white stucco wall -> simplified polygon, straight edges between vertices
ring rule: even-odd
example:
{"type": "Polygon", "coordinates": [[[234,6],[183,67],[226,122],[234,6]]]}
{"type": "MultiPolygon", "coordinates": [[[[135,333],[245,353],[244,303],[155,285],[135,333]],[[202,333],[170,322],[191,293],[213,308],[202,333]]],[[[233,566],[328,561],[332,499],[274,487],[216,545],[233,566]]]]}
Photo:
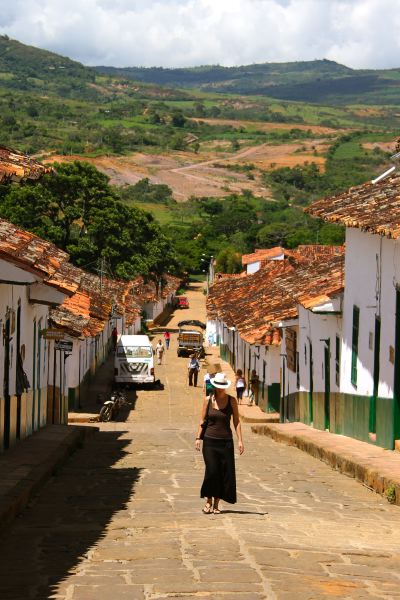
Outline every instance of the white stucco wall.
{"type": "MultiPolygon", "coordinates": [[[[21,439],[44,425],[46,421],[46,393],[48,373],[48,343],[40,334],[40,330],[47,328],[48,316],[48,306],[39,304],[33,304],[28,302],[29,285],[0,284],[0,333],[1,337],[0,366],[0,408],[1,418],[4,419],[4,392],[3,388],[4,376],[4,349],[3,328],[9,315],[11,327],[10,336],[9,394],[11,398],[11,427],[10,444],[15,443],[16,427],[16,374],[17,352],[17,321],[18,305],[21,309],[20,328],[20,347],[23,358],[23,368],[28,378],[30,386],[27,393],[22,394],[21,401],[21,439]]],[[[15,267],[9,268],[4,262],[0,260],[1,277],[12,276],[14,281],[23,281],[32,277],[15,267]]],[[[2,423],[0,437],[3,435],[3,423],[2,423]]]]}
{"type": "Polygon", "coordinates": [[[254,261],[256,262],[249,263],[247,266],[247,274],[252,274],[256,272],[260,269],[260,261],[254,261]]]}
{"type": "Polygon", "coordinates": [[[341,364],[342,376],[341,386],[343,392],[361,395],[372,395],[373,391],[374,344],[375,315],[381,316],[380,375],[378,395],[382,397],[393,397],[394,366],[389,359],[390,346],[395,347],[395,315],[396,285],[400,285],[400,242],[364,232],[354,228],[346,228],[345,288],[343,322],[342,360],[341,364]],[[351,384],[351,355],[353,308],[355,304],[360,310],[357,386],[351,384]]]}
{"type": "MultiPolygon", "coordinates": [[[[280,363],[282,372],[284,368],[285,370],[284,394],[287,395],[292,394],[298,391],[297,380],[297,373],[287,367],[286,353],[287,355],[286,340],[286,327],[283,327],[281,331],[282,335],[282,339],[280,349],[280,363]]],[[[297,336],[296,341],[297,352],[299,345],[299,336],[298,331],[299,329],[297,325],[291,327],[296,333],[297,336]]]]}
{"type": "Polygon", "coordinates": [[[309,365],[310,355],[310,341],[312,345],[313,357],[313,388],[315,392],[324,392],[325,388],[324,367],[325,354],[324,356],[325,343],[322,340],[330,340],[330,388],[331,392],[338,392],[339,388],[336,384],[335,352],[336,344],[336,335],[341,341],[342,329],[342,320],[341,315],[317,314],[299,305],[299,325],[298,344],[300,375],[300,391],[310,391],[310,369],[309,365]]]}

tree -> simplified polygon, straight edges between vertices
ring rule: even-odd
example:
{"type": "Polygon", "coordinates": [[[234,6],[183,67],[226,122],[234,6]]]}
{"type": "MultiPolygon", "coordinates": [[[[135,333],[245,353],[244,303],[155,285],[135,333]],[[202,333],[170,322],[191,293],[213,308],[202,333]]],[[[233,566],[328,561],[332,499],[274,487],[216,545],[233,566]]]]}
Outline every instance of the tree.
{"type": "Polygon", "coordinates": [[[75,162],[56,165],[56,173],[43,178],[41,183],[27,183],[21,186],[1,186],[0,191],[0,215],[28,230],[56,244],[70,253],[72,261],[79,266],[94,268],[100,256],[106,258],[114,274],[119,277],[129,279],[139,274],[160,276],[165,270],[176,269],[178,264],[170,241],[150,214],[136,207],[131,207],[120,201],[108,182],[108,178],[88,163],[75,162]]]}
{"type": "Polygon", "coordinates": [[[241,255],[235,251],[233,247],[229,246],[222,249],[218,254],[216,258],[216,271],[231,274],[240,273],[242,269],[241,255]]]}
{"type": "Polygon", "coordinates": [[[66,248],[71,242],[72,225],[81,220],[80,232],[87,228],[92,204],[107,196],[112,197],[113,193],[108,183],[108,177],[100,172],[91,164],[75,160],[73,163],[54,163],[55,174],[46,175],[42,181],[43,187],[48,190],[60,210],[54,222],[63,229],[62,247],[66,248]]]}
{"type": "Polygon", "coordinates": [[[3,186],[3,192],[0,201],[0,216],[20,227],[26,229],[43,238],[47,239],[56,244],[62,246],[63,234],[63,230],[58,220],[58,207],[53,197],[46,188],[39,184],[34,185],[29,183],[18,186],[3,186]]]}
{"type": "Polygon", "coordinates": [[[172,113],[171,120],[171,124],[175,127],[182,128],[184,127],[186,122],[186,118],[181,111],[176,110],[172,113]]]}

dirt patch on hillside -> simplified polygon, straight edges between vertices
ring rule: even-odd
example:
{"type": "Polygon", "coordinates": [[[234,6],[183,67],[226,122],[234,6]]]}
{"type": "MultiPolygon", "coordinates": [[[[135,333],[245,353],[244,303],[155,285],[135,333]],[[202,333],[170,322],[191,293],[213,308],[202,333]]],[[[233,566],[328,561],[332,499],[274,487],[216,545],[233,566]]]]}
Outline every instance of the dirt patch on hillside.
{"type": "Polygon", "coordinates": [[[351,111],[353,114],[358,116],[361,117],[369,117],[378,116],[376,117],[382,116],[385,114],[385,110],[376,108],[368,107],[359,108],[351,111]]]}
{"type": "Polygon", "coordinates": [[[62,156],[56,155],[47,158],[42,162],[70,162],[76,160],[84,160],[94,165],[102,172],[110,177],[110,182],[115,185],[135,184],[141,179],[147,177],[153,183],[170,185],[176,201],[184,201],[193,196],[223,197],[233,193],[240,193],[244,190],[250,190],[255,196],[269,197],[270,193],[263,183],[261,171],[270,170],[284,166],[289,167],[314,162],[323,170],[326,159],[321,155],[328,146],[327,140],[315,140],[299,143],[272,145],[264,144],[256,146],[244,147],[235,153],[224,151],[224,147],[218,151],[218,146],[203,148],[199,155],[192,152],[167,152],[163,154],[153,154],[135,153],[128,156],[102,156],[94,158],[77,155],[62,156]],[[249,173],[241,172],[240,167],[250,163],[256,167],[249,173]]]}
{"type": "Polygon", "coordinates": [[[373,150],[376,148],[378,148],[383,151],[386,152],[394,153],[395,151],[397,140],[393,140],[395,141],[385,142],[367,142],[362,144],[362,147],[367,150],[373,150]]]}
{"type": "Polygon", "coordinates": [[[264,122],[243,120],[208,118],[194,118],[193,121],[198,122],[202,122],[210,125],[219,126],[230,126],[236,129],[248,129],[260,131],[287,130],[298,129],[304,131],[310,131],[313,133],[320,135],[335,135],[340,131],[329,127],[291,123],[284,123],[264,122]]]}

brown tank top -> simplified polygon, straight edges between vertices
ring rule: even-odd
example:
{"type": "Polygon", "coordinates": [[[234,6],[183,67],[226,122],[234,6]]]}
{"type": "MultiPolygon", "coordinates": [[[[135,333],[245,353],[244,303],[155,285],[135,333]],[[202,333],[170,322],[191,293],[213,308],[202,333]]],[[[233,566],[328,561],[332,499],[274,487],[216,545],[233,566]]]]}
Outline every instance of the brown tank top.
{"type": "Polygon", "coordinates": [[[205,433],[205,437],[217,439],[232,439],[232,432],[230,426],[231,417],[233,413],[231,403],[231,396],[228,396],[228,404],[222,409],[217,409],[213,407],[212,399],[211,398],[208,413],[208,424],[205,433]]]}

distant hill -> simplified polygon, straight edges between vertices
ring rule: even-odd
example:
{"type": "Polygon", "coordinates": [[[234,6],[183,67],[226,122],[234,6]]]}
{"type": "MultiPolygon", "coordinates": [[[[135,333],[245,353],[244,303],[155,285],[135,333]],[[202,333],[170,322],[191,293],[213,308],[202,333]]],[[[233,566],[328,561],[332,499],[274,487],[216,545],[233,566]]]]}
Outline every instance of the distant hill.
{"type": "Polygon", "coordinates": [[[55,93],[60,96],[71,97],[90,96],[94,93],[90,90],[90,85],[95,81],[96,71],[70,59],[51,52],[23,44],[6,36],[0,36],[0,83],[1,87],[15,90],[50,93],[55,93]]]}
{"type": "Polygon", "coordinates": [[[266,63],[235,67],[208,66],[173,69],[131,67],[133,68],[96,67],[97,71],[105,74],[122,76],[127,79],[173,87],[198,88],[208,92],[221,92],[245,95],[263,95],[284,100],[311,102],[333,104],[356,103],[379,104],[400,104],[400,69],[384,70],[355,70],[329,60],[324,59],[305,62],[279,63],[266,63]]]}

